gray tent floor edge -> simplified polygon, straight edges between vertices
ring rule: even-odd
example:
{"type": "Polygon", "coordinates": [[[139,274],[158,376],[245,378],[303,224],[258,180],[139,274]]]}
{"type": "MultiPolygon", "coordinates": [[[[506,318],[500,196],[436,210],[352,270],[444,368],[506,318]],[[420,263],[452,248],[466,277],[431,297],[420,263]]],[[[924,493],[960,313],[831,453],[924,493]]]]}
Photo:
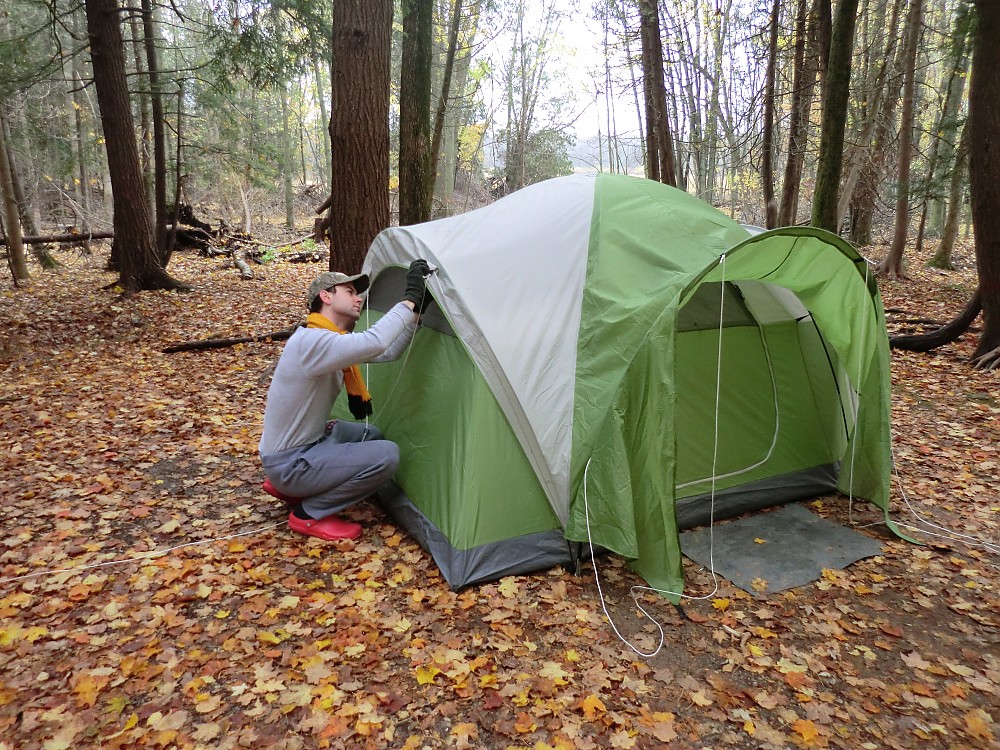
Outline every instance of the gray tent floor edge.
{"type": "Polygon", "coordinates": [[[838,463],[830,463],[764,479],[716,492],[713,511],[709,493],[678,499],[675,504],[678,529],[685,529],[709,523],[712,519],[721,520],[764,508],[785,504],[837,492],[836,485],[839,468],[838,463]]]}
{"type": "Polygon", "coordinates": [[[520,575],[563,566],[570,567],[575,564],[573,547],[565,538],[560,528],[478,546],[468,550],[460,550],[453,547],[441,530],[416,506],[394,482],[389,482],[377,491],[378,501],[400,527],[407,531],[425,551],[431,555],[450,587],[455,591],[468,586],[494,581],[509,575],[520,575]]]}

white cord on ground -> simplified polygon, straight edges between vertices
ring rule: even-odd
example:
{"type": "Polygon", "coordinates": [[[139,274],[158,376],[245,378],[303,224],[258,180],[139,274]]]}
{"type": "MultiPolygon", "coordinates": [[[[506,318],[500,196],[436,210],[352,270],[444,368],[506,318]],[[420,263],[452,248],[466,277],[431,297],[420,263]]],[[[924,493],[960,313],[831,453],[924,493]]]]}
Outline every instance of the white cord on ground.
{"type": "MultiPolygon", "coordinates": [[[[1000,554],[1000,545],[982,539],[973,535],[964,534],[924,518],[912,505],[903,486],[902,478],[899,473],[891,433],[890,435],[890,452],[892,469],[901,496],[908,510],[918,523],[945,533],[941,534],[930,531],[926,528],[912,525],[893,520],[897,526],[924,534],[931,537],[942,539],[971,547],[981,547],[993,554],[1000,554]]],[[[851,467],[848,488],[849,510],[849,524],[856,527],[853,516],[853,484],[854,466],[858,440],[854,439],[852,446],[851,467]]],[[[865,284],[867,289],[870,278],[870,264],[865,260],[865,284]]],[[[862,361],[859,357],[859,365],[857,386],[860,393],[862,373],[861,369],[862,361]]],[[[863,352],[866,343],[867,327],[861,340],[863,352]]],[[[865,528],[876,525],[881,522],[875,522],[860,528],[865,528]]],[[[855,432],[857,429],[857,414],[855,414],[855,432]]]]}
{"type": "Polygon", "coordinates": [[[248,531],[240,532],[221,537],[184,543],[160,550],[156,550],[133,557],[86,565],[73,568],[55,569],[48,569],[18,576],[0,579],[0,584],[18,581],[38,577],[55,575],[65,573],[78,573],[102,567],[120,565],[157,557],[179,549],[215,542],[224,541],[244,536],[251,535],[283,525],[284,521],[248,531]]]}

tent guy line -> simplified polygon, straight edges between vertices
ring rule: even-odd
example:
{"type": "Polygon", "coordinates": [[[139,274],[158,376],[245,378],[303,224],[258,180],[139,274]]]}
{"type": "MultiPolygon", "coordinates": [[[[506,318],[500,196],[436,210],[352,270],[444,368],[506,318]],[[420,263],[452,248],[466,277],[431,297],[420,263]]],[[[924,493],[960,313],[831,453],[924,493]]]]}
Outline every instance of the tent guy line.
{"type": "MultiPolygon", "coordinates": [[[[595,582],[603,611],[617,637],[638,655],[645,658],[652,658],[659,653],[665,643],[664,625],[654,618],[641,604],[637,595],[637,591],[649,591],[690,600],[706,600],[718,593],[719,583],[715,570],[714,547],[714,524],[716,481],[719,439],[719,423],[723,345],[722,329],[725,318],[725,268],[726,254],[722,253],[719,259],[721,270],[719,315],[719,331],[717,351],[713,457],[710,499],[709,528],[709,568],[714,585],[712,591],[699,597],[647,586],[632,586],[629,591],[634,603],[644,616],[657,626],[659,633],[659,645],[650,653],[643,652],[621,634],[606,605],[600,582],[597,561],[593,548],[588,495],[588,473],[591,462],[589,458],[584,469],[583,494],[589,551],[594,570],[595,582]]],[[[772,450],[777,441],[778,421],[776,416],[772,450]]]]}

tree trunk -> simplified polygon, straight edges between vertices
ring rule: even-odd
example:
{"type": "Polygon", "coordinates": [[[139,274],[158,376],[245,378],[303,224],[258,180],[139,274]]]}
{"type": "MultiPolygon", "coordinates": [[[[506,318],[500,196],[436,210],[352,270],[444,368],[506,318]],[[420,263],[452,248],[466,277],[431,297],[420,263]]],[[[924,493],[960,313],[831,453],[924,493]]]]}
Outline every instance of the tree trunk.
{"type": "Polygon", "coordinates": [[[806,42],[809,35],[808,24],[808,0],[799,0],[796,21],[792,102],[789,115],[788,153],[783,180],[781,201],[777,220],[779,226],[789,226],[797,223],[798,198],[808,136],[808,124],[817,67],[806,60],[806,42]]]}
{"type": "Polygon", "coordinates": [[[145,200],[125,72],[124,48],[116,0],[87,0],[86,7],[94,79],[101,116],[114,196],[114,248],[118,248],[119,284],[126,293],[147,289],[188,288],[168,275],[161,264],[154,239],[152,216],[145,200]]]}
{"type": "Polygon", "coordinates": [[[153,132],[154,234],[157,250],[164,268],[167,255],[165,227],[167,223],[166,177],[167,171],[165,121],[161,86],[154,13],[151,0],[141,0],[142,20],[150,94],[153,132]]]}
{"type": "Polygon", "coordinates": [[[958,234],[959,217],[961,212],[962,190],[966,173],[968,158],[968,128],[964,127],[962,131],[951,176],[949,193],[947,214],[939,245],[935,253],[927,262],[926,267],[948,270],[956,270],[952,261],[953,248],[958,234]]]}
{"type": "MultiPolygon", "coordinates": [[[[315,95],[320,111],[321,122],[328,123],[330,122],[326,104],[326,97],[325,78],[322,74],[322,68],[319,63],[319,56],[314,47],[311,59],[315,81],[315,95]]],[[[323,176],[322,184],[324,193],[329,195],[330,181],[329,169],[331,164],[330,142],[328,137],[322,137],[324,164],[327,171],[323,176]]]]}
{"type": "Polygon", "coordinates": [[[823,100],[820,147],[812,214],[812,225],[837,233],[837,207],[842,165],[851,73],[851,64],[858,0],[840,0],[832,33],[826,84],[823,100]]]}
{"type": "Polygon", "coordinates": [[[403,26],[402,58],[400,75],[399,170],[399,225],[407,225],[427,221],[430,217],[432,192],[430,137],[430,97],[432,45],[433,0],[402,0],[403,26]]]}
{"type": "Polygon", "coordinates": [[[292,177],[293,168],[289,107],[287,87],[282,84],[281,91],[282,141],[282,170],[285,214],[285,224],[287,229],[295,230],[294,201],[294,193],[292,177]]]}
{"type": "Polygon", "coordinates": [[[839,227],[852,207],[859,208],[864,216],[852,217],[852,228],[859,228],[866,236],[870,234],[870,218],[874,212],[874,205],[885,167],[889,124],[893,121],[904,64],[897,48],[898,25],[904,0],[894,0],[891,14],[887,23],[884,17],[875,21],[885,28],[887,43],[879,58],[881,62],[872,82],[864,84],[866,91],[858,96],[864,103],[860,108],[864,114],[856,146],[852,150],[838,203],[837,220],[839,227]],[[863,191],[861,197],[855,194],[860,183],[863,191]]]}
{"type": "Polygon", "coordinates": [[[970,189],[980,293],[983,309],[983,329],[974,355],[977,367],[991,369],[1000,363],[1000,142],[996,139],[1000,129],[1000,11],[1000,2],[976,0],[977,15],[969,99],[969,117],[970,189]]]}
{"type": "Polygon", "coordinates": [[[441,146],[448,105],[452,77],[457,50],[462,14],[463,0],[454,0],[448,38],[447,48],[445,54],[445,66],[442,78],[441,90],[436,113],[430,151],[430,194],[433,195],[440,167],[441,146]]]}
{"type": "Polygon", "coordinates": [[[774,188],[774,125],[775,83],[778,49],[778,27],[780,15],[780,0],[773,0],[771,9],[767,65],[764,98],[764,117],[762,139],[762,152],[761,177],[766,216],[766,228],[771,229],[777,227],[778,211],[774,188]]]}
{"type": "Polygon", "coordinates": [[[961,107],[968,75],[969,51],[968,47],[972,13],[969,5],[961,4],[956,10],[952,37],[946,44],[951,59],[942,94],[943,104],[938,124],[935,131],[931,162],[941,169],[929,170],[928,183],[932,186],[929,190],[929,212],[930,233],[942,237],[946,230],[947,216],[951,213],[947,209],[941,195],[942,190],[938,185],[937,173],[943,173],[940,182],[944,182],[944,175],[950,167],[954,169],[953,163],[958,161],[957,144],[960,139],[961,107]]]}
{"type": "Polygon", "coordinates": [[[906,32],[906,44],[904,50],[904,78],[899,141],[897,190],[895,223],[893,239],[886,256],[878,268],[877,275],[895,279],[906,279],[903,260],[910,223],[910,166],[912,158],[914,115],[914,87],[917,51],[921,29],[923,0],[911,0],[906,32]]]}
{"type": "MultiPolygon", "coordinates": [[[[28,202],[19,172],[11,140],[9,123],[1,105],[0,107],[0,141],[5,143],[12,190],[17,204],[21,225],[25,232],[29,235],[38,235],[39,231],[34,212],[28,202]]],[[[57,268],[59,264],[51,254],[46,243],[32,243],[31,248],[32,255],[43,269],[49,270],[57,268]]],[[[27,244],[26,239],[22,236],[22,243],[27,244]]]]}
{"type": "MultiPolygon", "coordinates": [[[[141,93],[138,97],[140,124],[140,138],[139,142],[140,166],[150,205],[155,205],[155,195],[153,187],[152,162],[152,130],[150,116],[149,96],[141,93]]],[[[144,38],[139,28],[138,17],[132,13],[129,18],[132,45],[134,49],[134,62],[138,80],[148,79],[145,75],[145,66],[143,62],[144,38]]]]}
{"type": "Polygon", "coordinates": [[[3,203],[4,228],[6,229],[10,268],[15,285],[25,282],[29,279],[29,275],[24,247],[17,203],[13,187],[11,165],[8,159],[8,151],[4,129],[0,128],[0,197],[3,203]]]}
{"type": "Polygon", "coordinates": [[[332,110],[330,125],[332,164],[330,268],[350,273],[360,271],[366,251],[377,234],[389,225],[389,98],[391,37],[393,6],[392,0],[339,0],[333,4],[333,59],[331,80],[332,110]]]}
{"type": "MultiPolygon", "coordinates": [[[[653,23],[653,14],[658,10],[658,4],[649,0],[639,0],[640,17],[640,36],[644,110],[644,135],[646,178],[658,182],[660,178],[659,168],[660,162],[658,153],[655,122],[655,109],[653,89],[654,83],[652,60],[653,56],[651,40],[653,23]]],[[[660,33],[657,27],[656,33],[660,33]]]]}

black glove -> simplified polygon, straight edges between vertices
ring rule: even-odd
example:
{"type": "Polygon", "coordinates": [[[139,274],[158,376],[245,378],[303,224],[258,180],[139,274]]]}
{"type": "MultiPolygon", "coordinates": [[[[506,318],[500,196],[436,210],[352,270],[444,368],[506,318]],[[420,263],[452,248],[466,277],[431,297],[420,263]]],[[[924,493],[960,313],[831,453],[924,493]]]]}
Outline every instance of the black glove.
{"type": "Polygon", "coordinates": [[[425,276],[430,275],[430,269],[426,260],[419,259],[411,262],[406,278],[407,282],[403,298],[405,300],[411,301],[417,309],[421,308],[425,293],[425,276]]]}
{"type": "Polygon", "coordinates": [[[429,290],[430,289],[425,289],[423,300],[419,307],[418,311],[421,315],[425,313],[428,308],[434,301],[434,299],[429,290]]]}

